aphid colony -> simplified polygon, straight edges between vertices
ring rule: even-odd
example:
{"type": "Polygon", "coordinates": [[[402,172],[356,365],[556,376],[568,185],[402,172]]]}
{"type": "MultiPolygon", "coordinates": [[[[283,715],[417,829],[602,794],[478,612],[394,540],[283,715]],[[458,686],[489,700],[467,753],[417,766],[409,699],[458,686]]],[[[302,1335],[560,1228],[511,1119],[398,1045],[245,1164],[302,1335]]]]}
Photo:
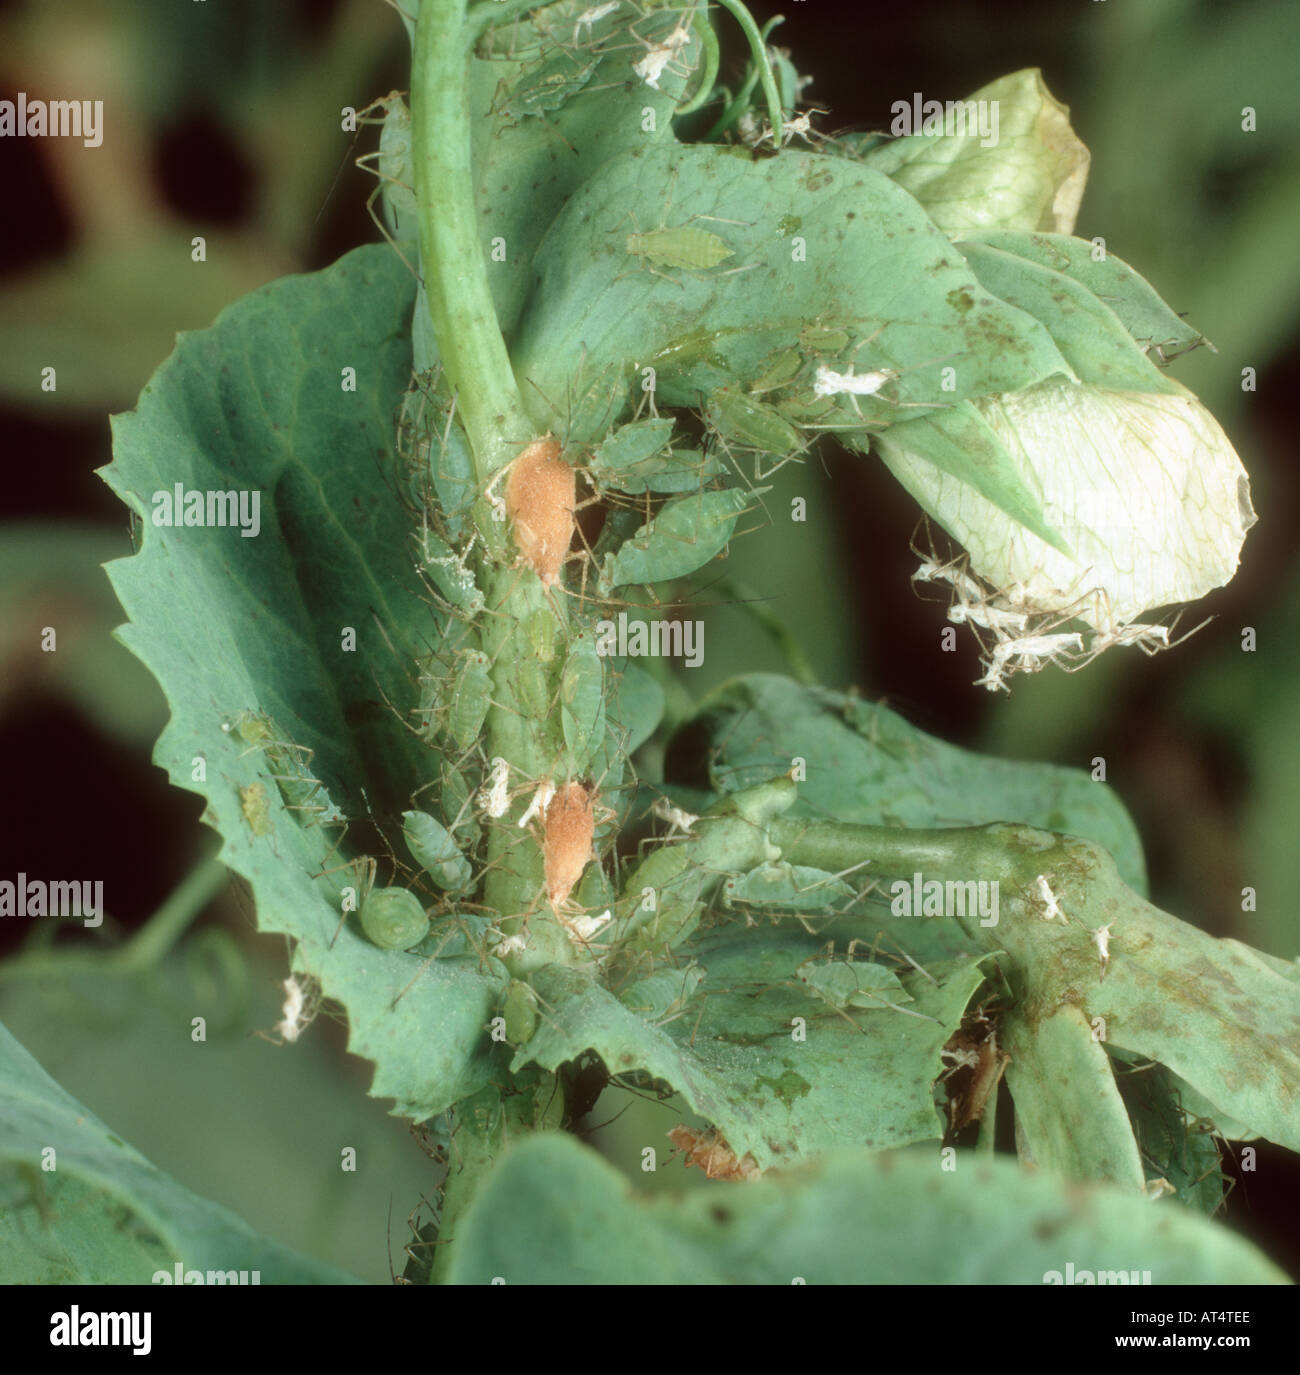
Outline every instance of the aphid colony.
{"type": "MultiPolygon", "coordinates": [[[[543,908],[552,912],[575,945],[585,947],[611,920],[610,904],[582,906],[574,892],[596,853],[596,830],[609,813],[600,797],[620,787],[625,764],[619,739],[626,726],[605,719],[611,681],[588,622],[599,614],[587,595],[588,567],[603,555],[600,595],[609,599],[616,588],[686,575],[722,551],[750,497],[745,491],[711,486],[724,472],[722,463],[673,445],[674,420],[655,416],[613,428],[577,462],[549,432],[529,442],[485,484],[475,484],[450,397],[434,374],[418,379],[404,400],[399,426],[400,492],[418,518],[417,552],[433,618],[432,648],[418,663],[419,700],[407,727],[436,750],[437,763],[413,810],[405,812],[402,839],[415,864],[413,887],[376,885],[370,860],[356,908],[361,931],[382,949],[413,950],[430,934],[430,917],[463,909],[493,866],[512,867],[515,847],[536,845],[541,857],[541,882],[518,932],[497,942],[496,954],[527,948],[529,915],[543,908]],[[522,772],[484,749],[492,711],[538,722],[553,743],[549,769],[522,772]],[[515,640],[494,639],[492,606],[532,578],[542,595],[515,640]],[[590,547],[578,528],[579,476],[613,512],[614,537],[590,547]],[[501,538],[473,529],[468,516],[480,498],[501,538]],[[581,564],[581,577],[565,577],[570,563],[581,564]]],[[[409,872],[390,852],[394,872],[409,872]]]]}

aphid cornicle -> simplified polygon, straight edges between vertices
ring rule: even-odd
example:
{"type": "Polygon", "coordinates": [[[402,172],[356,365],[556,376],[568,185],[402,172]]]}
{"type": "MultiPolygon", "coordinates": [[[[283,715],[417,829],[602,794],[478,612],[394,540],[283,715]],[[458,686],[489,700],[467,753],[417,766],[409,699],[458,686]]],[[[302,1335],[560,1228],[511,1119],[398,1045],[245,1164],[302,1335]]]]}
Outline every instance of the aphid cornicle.
{"type": "Polygon", "coordinates": [[[548,899],[554,909],[566,901],[592,855],[595,825],[594,798],[581,781],[571,781],[558,789],[546,807],[543,847],[545,884],[548,899]]]}
{"type": "Polygon", "coordinates": [[[538,575],[544,586],[555,586],[575,532],[576,481],[574,469],[560,457],[561,445],[551,435],[529,444],[511,465],[505,493],[506,514],[512,525],[515,540],[526,562],[538,575]]]}

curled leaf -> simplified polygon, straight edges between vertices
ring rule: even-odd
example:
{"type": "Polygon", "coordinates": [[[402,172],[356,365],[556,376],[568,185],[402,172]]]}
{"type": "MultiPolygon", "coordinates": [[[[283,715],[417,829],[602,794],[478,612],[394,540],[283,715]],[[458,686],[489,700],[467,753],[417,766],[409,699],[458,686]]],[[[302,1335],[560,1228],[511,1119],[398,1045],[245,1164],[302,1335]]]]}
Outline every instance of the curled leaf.
{"type": "MultiPolygon", "coordinates": [[[[930,132],[926,111],[939,102],[921,102],[922,129],[877,147],[866,156],[867,164],[887,174],[917,199],[938,226],[951,235],[975,230],[1008,229],[1070,233],[1074,228],[1091,156],[1069,124],[1068,109],[1053,98],[1036,67],[1007,75],[974,92],[966,101],[947,104],[965,107],[961,121],[944,116],[930,132]],[[984,112],[983,128],[967,112],[984,112]]],[[[895,102],[896,119],[901,119],[900,106],[913,107],[915,102],[895,102]]]]}

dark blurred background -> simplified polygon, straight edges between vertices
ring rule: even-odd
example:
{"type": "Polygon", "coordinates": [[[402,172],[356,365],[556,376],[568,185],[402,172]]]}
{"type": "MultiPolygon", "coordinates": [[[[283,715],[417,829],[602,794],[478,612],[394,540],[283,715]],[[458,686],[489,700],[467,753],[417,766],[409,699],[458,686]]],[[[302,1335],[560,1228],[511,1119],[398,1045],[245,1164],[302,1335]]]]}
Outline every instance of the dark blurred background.
{"type": "MultiPolygon", "coordinates": [[[[1146,841],[1153,900],[1192,923],[1292,959],[1300,950],[1300,850],[1294,842],[1300,786],[1300,533],[1286,409],[1296,394],[1300,111],[1294,88],[1300,9],[1284,0],[1220,4],[1190,0],[1073,0],[861,6],[790,0],[771,42],[791,48],[824,132],[888,127],[894,99],[963,97],[1000,74],[1037,65],[1093,156],[1077,234],[1103,238],[1216,344],[1173,367],[1223,424],[1250,474],[1259,517],[1236,580],[1187,615],[1217,619],[1174,652],[1152,658],[1117,649],[1082,673],[1022,677],[1009,699],[977,690],[975,644],[941,655],[942,608],[912,595],[914,504],[877,464],[826,448],[777,490],[809,498],[809,524],[758,532],[734,546],[732,574],[792,626],[828,686],[857,685],[940,737],[997,755],[1086,766],[1099,754],[1146,841]],[[1256,628],[1259,650],[1241,652],[1242,627],[1256,628]],[[1257,911],[1241,911],[1244,886],[1257,890],[1257,911]],[[1243,108],[1256,110],[1257,131],[1242,132],[1243,108]]],[[[149,757],[167,709],[153,680],[110,636],[122,617],[99,564],[131,553],[126,512],[93,472],[111,457],[107,414],[128,409],[181,330],[201,328],[239,295],[284,273],[315,270],[378,234],[365,209],[374,184],[352,161],[378,139],[340,132],[340,111],[409,84],[405,32],[383,0],[35,3],[0,3],[0,95],[103,97],[107,136],[97,150],[73,140],[2,140],[7,210],[0,224],[0,437],[6,472],[0,522],[0,872],[102,875],[110,916],[99,936],[107,944],[142,924],[210,848],[196,797],[171,788],[149,757]],[[57,652],[41,652],[41,627],[57,627],[57,652]],[[40,368],[57,367],[57,392],[41,391],[40,368]],[[202,234],[208,260],[192,263],[190,241],[202,234]]],[[[364,1094],[369,1066],[344,1054],[342,1030],[322,1023],[299,1046],[277,1049],[245,1035],[275,1021],[284,945],[255,935],[248,901],[231,880],[210,903],[162,992],[159,979],[0,974],[0,1017],[57,1079],[160,1166],[276,1237],[382,1280],[387,1209],[396,1256],[430,1167],[404,1129],[364,1094]],[[207,1000],[214,1026],[201,1053],[176,1028],[174,998],[207,1000]],[[363,1169],[340,1176],[339,1146],[358,1145],[363,1169]]],[[[1267,1147],[1229,1199],[1229,1216],[1296,1274],[1300,1255],[1287,1227],[1298,1202],[1294,1159],[1267,1147]]],[[[710,611],[706,665],[686,677],[696,695],[736,671],[784,667],[743,612],[724,605],[710,611]]],[[[743,50],[725,20],[723,79],[734,85],[743,50]]],[[[0,948],[10,954],[21,931],[5,923],[0,948]]],[[[778,7],[756,2],[760,23],[778,7]]]]}

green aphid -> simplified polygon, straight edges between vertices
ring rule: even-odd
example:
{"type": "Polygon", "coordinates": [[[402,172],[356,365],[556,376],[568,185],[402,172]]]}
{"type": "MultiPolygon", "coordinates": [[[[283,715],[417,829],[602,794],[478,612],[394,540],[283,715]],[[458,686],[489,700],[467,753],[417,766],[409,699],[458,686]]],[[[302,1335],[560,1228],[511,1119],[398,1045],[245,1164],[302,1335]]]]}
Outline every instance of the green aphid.
{"type": "Polygon", "coordinates": [[[378,166],[381,183],[381,198],[390,231],[397,242],[414,242],[419,235],[411,151],[411,118],[409,110],[400,96],[390,96],[380,135],[378,166]]]}
{"type": "Polygon", "coordinates": [[[548,113],[559,109],[581,91],[590,81],[598,65],[597,58],[581,61],[562,48],[554,48],[536,62],[525,67],[516,79],[501,92],[494,103],[494,110],[514,120],[532,116],[544,117],[548,113]]]}
{"type": "Polygon", "coordinates": [[[729,905],[734,902],[764,906],[775,906],[790,911],[809,911],[826,909],[834,902],[852,898],[855,892],[848,883],[822,870],[778,862],[759,867],[735,878],[727,879],[723,886],[723,903],[729,905]]]}
{"type": "Polygon", "coordinates": [[[728,388],[721,388],[711,394],[705,412],[708,424],[726,440],[769,454],[784,455],[793,453],[804,447],[800,432],[774,408],[728,388]]]}
{"type": "Polygon", "coordinates": [[[849,1007],[870,1009],[890,1006],[913,1000],[894,972],[886,967],[863,961],[830,960],[805,963],[799,967],[797,978],[817,996],[839,1011],[849,1007]]]}
{"type": "Polygon", "coordinates": [[[789,396],[777,402],[775,408],[781,415],[802,426],[809,427],[828,420],[828,418],[837,414],[838,409],[835,400],[831,397],[802,398],[795,396],[789,396]]]}
{"type": "Polygon", "coordinates": [[[809,325],[800,330],[798,338],[802,347],[809,352],[828,354],[839,354],[848,348],[851,341],[848,331],[843,329],[819,325],[809,325]]]}
{"type": "Polygon", "coordinates": [[[626,241],[627,254],[645,258],[652,266],[696,271],[713,268],[733,255],[732,251],[718,235],[694,226],[676,226],[629,234],[626,241]]]}
{"type": "Polygon", "coordinates": [[[260,782],[255,782],[249,785],[238,787],[242,813],[254,836],[265,836],[270,834],[271,826],[269,797],[265,785],[260,782]]]}
{"type": "Polygon", "coordinates": [[[395,887],[372,889],[362,902],[359,915],[362,929],[372,942],[383,949],[408,949],[424,938],[429,928],[429,919],[418,897],[407,889],[395,887]]]}
{"type": "Polygon", "coordinates": [[[651,1022],[657,1024],[674,1017],[684,1009],[707,972],[698,965],[692,963],[683,968],[663,969],[625,987],[618,996],[625,1007],[651,1022]]]}
{"type": "Polygon", "coordinates": [[[513,1046],[521,1046],[530,1040],[536,1028],[538,1003],[537,995],[529,984],[521,980],[513,980],[507,988],[502,1009],[505,1025],[506,1040],[513,1046]]]}
{"type": "MultiPolygon", "coordinates": [[[[307,747],[295,745],[285,740],[271,717],[266,712],[247,710],[237,714],[232,724],[227,727],[252,749],[259,749],[265,754],[271,774],[287,806],[301,810],[308,809],[321,790],[321,782],[311,775],[306,766],[313,754],[307,747]]],[[[323,806],[314,809],[324,811],[323,806]]]]}
{"type": "Polygon", "coordinates": [[[711,480],[722,475],[725,470],[722,461],[715,455],[706,455],[700,449],[673,450],[664,456],[664,466],[644,477],[623,476],[612,485],[629,494],[642,494],[648,491],[665,494],[676,494],[699,490],[711,480]]]}
{"type": "Polygon", "coordinates": [[[574,637],[565,664],[561,682],[561,716],[563,733],[569,756],[569,774],[577,776],[587,771],[595,754],[605,740],[605,707],[603,662],[590,632],[584,630],[574,637]]]}
{"type": "Polygon", "coordinates": [[[451,834],[435,817],[420,811],[403,812],[405,839],[413,857],[439,887],[450,892],[462,892],[472,883],[472,871],[469,861],[464,857],[451,834]]]}
{"type": "Polygon", "coordinates": [[[226,729],[234,731],[244,743],[253,746],[259,746],[273,738],[274,730],[270,717],[262,711],[245,710],[237,713],[233,721],[226,729]]]}
{"type": "Polygon", "coordinates": [[[554,691],[554,672],[552,668],[556,653],[554,613],[548,607],[538,607],[523,622],[524,639],[533,652],[521,653],[508,663],[508,676],[519,707],[535,719],[548,715],[554,691]]]}
{"type": "Polygon", "coordinates": [[[451,699],[448,724],[452,739],[461,750],[468,749],[478,740],[491,700],[492,684],[488,655],[476,650],[464,650],[458,657],[458,666],[450,687],[451,699]]]}
{"type": "Polygon", "coordinates": [[[786,348],[770,358],[763,370],[750,386],[750,395],[761,395],[781,388],[791,383],[800,372],[804,364],[804,359],[796,348],[786,348]]]}
{"type": "Polygon", "coordinates": [[[618,586],[641,585],[686,576],[718,556],[727,546],[741,512],[768,488],[758,488],[748,492],[734,488],[697,493],[670,502],[605,561],[600,574],[599,591],[605,596],[618,586]]]}
{"type": "Polygon", "coordinates": [[[612,431],[592,452],[592,465],[601,470],[624,470],[638,467],[662,454],[669,446],[675,422],[671,417],[657,417],[624,425],[612,431]]]}
{"type": "Polygon", "coordinates": [[[472,789],[461,771],[445,758],[441,765],[439,804],[444,822],[448,829],[461,837],[461,843],[470,848],[477,841],[480,831],[472,801],[472,789]]]}
{"type": "Polygon", "coordinates": [[[616,894],[613,883],[601,864],[593,863],[587,867],[575,891],[575,895],[579,906],[588,911],[602,912],[613,907],[616,901],[616,894]]]}
{"type": "Polygon", "coordinates": [[[591,463],[593,478],[602,485],[635,494],[651,491],[670,493],[699,489],[706,479],[721,473],[722,467],[718,460],[705,458],[699,450],[675,450],[669,447],[674,425],[672,418],[662,417],[630,423],[612,431],[593,451],[591,463]]]}

